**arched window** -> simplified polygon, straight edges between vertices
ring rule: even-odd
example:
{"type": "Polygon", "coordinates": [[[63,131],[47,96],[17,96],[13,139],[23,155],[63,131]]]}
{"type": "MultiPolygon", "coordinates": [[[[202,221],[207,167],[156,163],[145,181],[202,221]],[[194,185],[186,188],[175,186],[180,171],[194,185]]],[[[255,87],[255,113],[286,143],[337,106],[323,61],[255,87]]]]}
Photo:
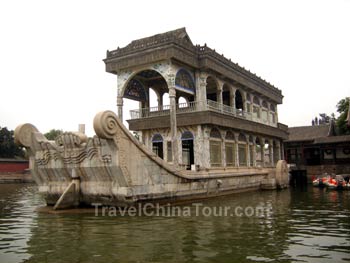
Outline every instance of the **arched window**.
{"type": "Polygon", "coordinates": [[[180,69],[176,74],[175,83],[177,89],[185,91],[190,93],[193,94],[195,93],[195,86],[194,81],[191,75],[188,71],[184,69],[180,69]]]}
{"type": "Polygon", "coordinates": [[[262,154],[263,148],[261,146],[261,142],[259,138],[260,137],[256,137],[256,142],[255,140],[256,146],[256,164],[257,166],[261,166],[263,165],[262,158],[262,154]]]}
{"type": "Polygon", "coordinates": [[[194,138],[193,134],[189,131],[186,131],[182,133],[181,140],[193,140],[194,138]]]}
{"type": "Polygon", "coordinates": [[[266,101],[265,100],[262,102],[262,106],[267,109],[268,107],[268,105],[266,101]]]}
{"type": "Polygon", "coordinates": [[[260,117],[260,104],[259,100],[255,95],[253,98],[253,110],[252,115],[253,113],[253,118],[259,119],[260,117]]]}
{"type": "Polygon", "coordinates": [[[263,101],[262,104],[262,113],[261,117],[264,122],[267,122],[268,120],[268,105],[266,101],[263,101]]]}
{"type": "Polygon", "coordinates": [[[253,103],[257,105],[260,105],[259,99],[255,96],[253,98],[253,103]]]}
{"type": "Polygon", "coordinates": [[[243,97],[240,91],[237,88],[235,95],[235,102],[236,110],[237,114],[242,115],[243,115],[244,106],[242,105],[244,104],[243,97]]]}
{"type": "Polygon", "coordinates": [[[187,108],[188,106],[188,100],[184,97],[180,96],[178,102],[178,107],[181,108],[187,108]]]}
{"type": "Polygon", "coordinates": [[[206,79],[206,89],[207,99],[213,101],[217,101],[217,97],[218,87],[217,81],[214,77],[210,76],[206,79]]]}
{"type": "Polygon", "coordinates": [[[272,104],[270,104],[270,123],[274,123],[272,124],[276,123],[275,106],[272,104]]]}
{"type": "Polygon", "coordinates": [[[251,98],[250,94],[247,94],[246,97],[246,111],[250,113],[251,111],[251,98]]]}
{"type": "Polygon", "coordinates": [[[163,158],[163,137],[159,134],[155,134],[152,138],[152,148],[153,152],[157,154],[160,158],[163,158]]]}
{"type": "Polygon", "coordinates": [[[246,138],[244,134],[240,133],[238,139],[238,149],[239,165],[242,166],[247,166],[247,143],[246,138]]]}
{"type": "Polygon", "coordinates": [[[135,79],[131,79],[128,83],[123,96],[125,98],[134,100],[144,102],[147,100],[147,94],[143,85],[139,80],[135,79]]]}
{"type": "Polygon", "coordinates": [[[248,152],[250,159],[250,166],[253,167],[254,165],[254,147],[253,136],[250,135],[249,138],[249,154],[248,152]]]}
{"type": "Polygon", "coordinates": [[[270,145],[268,140],[266,139],[264,143],[264,150],[263,148],[264,154],[264,159],[263,161],[265,166],[269,166],[270,164],[270,145]]]}
{"type": "Polygon", "coordinates": [[[191,165],[194,164],[194,138],[193,134],[189,131],[184,131],[186,132],[183,132],[181,137],[182,143],[182,163],[186,165],[186,169],[191,169],[191,165]]]}
{"type": "Polygon", "coordinates": [[[221,139],[221,135],[220,131],[216,128],[213,128],[210,133],[210,138],[214,138],[221,139]]]}
{"type": "Polygon", "coordinates": [[[210,163],[212,167],[215,167],[222,166],[222,158],[221,154],[222,148],[221,136],[220,132],[217,128],[213,128],[210,133],[210,163]]]}
{"type": "Polygon", "coordinates": [[[247,101],[248,102],[250,103],[251,101],[251,97],[249,93],[246,95],[247,101]]]}
{"type": "Polygon", "coordinates": [[[234,166],[235,164],[235,139],[234,135],[231,131],[227,131],[225,138],[225,146],[226,162],[226,166],[234,166]]]}
{"type": "Polygon", "coordinates": [[[222,91],[223,103],[224,105],[231,106],[231,102],[232,104],[230,97],[231,99],[231,90],[229,85],[225,83],[223,86],[223,93],[222,91]]]}

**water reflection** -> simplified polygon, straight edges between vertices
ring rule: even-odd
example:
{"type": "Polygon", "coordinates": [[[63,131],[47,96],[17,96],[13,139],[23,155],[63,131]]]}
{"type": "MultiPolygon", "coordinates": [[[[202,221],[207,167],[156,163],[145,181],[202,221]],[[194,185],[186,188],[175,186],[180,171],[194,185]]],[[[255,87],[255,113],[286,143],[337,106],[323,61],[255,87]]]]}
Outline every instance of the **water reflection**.
{"type": "Polygon", "coordinates": [[[167,262],[268,262],[276,260],[280,262],[330,262],[344,262],[350,259],[350,243],[349,202],[350,192],[330,192],[312,188],[307,191],[294,190],[246,193],[204,201],[203,204],[212,207],[224,206],[237,207],[255,206],[261,203],[272,205],[272,213],[261,217],[216,217],[194,216],[194,211],[190,217],[121,217],[95,216],[91,214],[46,214],[33,212],[35,207],[43,203],[34,186],[0,186],[1,204],[1,221],[0,262],[167,262]]]}

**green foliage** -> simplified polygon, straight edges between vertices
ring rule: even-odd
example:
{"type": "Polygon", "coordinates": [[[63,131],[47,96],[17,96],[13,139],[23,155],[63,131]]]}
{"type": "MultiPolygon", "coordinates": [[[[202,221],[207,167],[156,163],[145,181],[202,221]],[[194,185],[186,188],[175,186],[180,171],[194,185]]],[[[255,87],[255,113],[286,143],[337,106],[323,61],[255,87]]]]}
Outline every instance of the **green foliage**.
{"type": "Polygon", "coordinates": [[[349,109],[349,98],[345,98],[345,99],[340,100],[337,105],[337,112],[340,114],[336,121],[336,125],[338,129],[340,135],[349,135],[350,133],[350,128],[348,127],[347,126],[347,117],[349,109]]]}
{"type": "Polygon", "coordinates": [[[12,130],[8,130],[6,127],[2,128],[0,126],[0,157],[3,158],[7,158],[24,157],[25,153],[23,149],[15,144],[14,139],[14,131],[12,130]]]}
{"type": "Polygon", "coordinates": [[[43,135],[49,140],[55,140],[58,136],[62,134],[63,132],[62,130],[52,129],[51,130],[43,135]]]}

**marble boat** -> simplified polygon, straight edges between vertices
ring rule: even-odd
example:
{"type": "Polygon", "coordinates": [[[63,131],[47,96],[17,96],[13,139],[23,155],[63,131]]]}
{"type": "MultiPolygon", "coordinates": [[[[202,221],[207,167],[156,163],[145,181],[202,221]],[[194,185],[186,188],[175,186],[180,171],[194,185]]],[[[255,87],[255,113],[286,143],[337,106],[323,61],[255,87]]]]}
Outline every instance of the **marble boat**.
{"type": "Polygon", "coordinates": [[[54,141],[49,141],[31,124],[19,125],[15,131],[15,141],[26,148],[30,156],[30,168],[34,179],[39,187],[39,191],[45,195],[47,205],[56,205],[56,209],[84,205],[92,205],[96,203],[111,206],[131,206],[141,202],[174,202],[184,200],[193,200],[229,194],[242,191],[255,190],[266,188],[286,187],[288,183],[288,169],[285,161],[280,160],[275,168],[261,168],[245,170],[225,169],[194,171],[184,170],[166,162],[154,153],[150,151],[131,134],[112,111],[105,111],[97,114],[94,120],[94,128],[97,135],[89,139],[85,134],[74,132],[64,133],[54,141]]]}
{"type": "Polygon", "coordinates": [[[263,188],[273,189],[288,185],[288,171],[284,156],[283,141],[288,138],[288,126],[278,122],[278,113],[277,106],[282,103],[283,96],[281,90],[205,45],[194,45],[184,28],[136,40],[122,48],[107,52],[104,62],[108,73],[117,75],[117,114],[111,111],[99,112],[94,119],[95,136],[89,139],[84,133],[74,132],[64,133],[54,141],[48,141],[32,124],[24,124],[17,127],[15,137],[17,143],[27,148],[30,158],[30,166],[33,177],[46,197],[47,204],[57,208],[69,206],[90,205],[97,203],[114,206],[129,206],[141,202],[165,202],[198,199],[263,188]],[[137,140],[123,124],[123,105],[130,100],[138,101],[139,109],[130,110],[129,129],[137,133],[137,140]],[[156,96],[157,106],[151,106],[152,98],[152,89],[156,96]]]}

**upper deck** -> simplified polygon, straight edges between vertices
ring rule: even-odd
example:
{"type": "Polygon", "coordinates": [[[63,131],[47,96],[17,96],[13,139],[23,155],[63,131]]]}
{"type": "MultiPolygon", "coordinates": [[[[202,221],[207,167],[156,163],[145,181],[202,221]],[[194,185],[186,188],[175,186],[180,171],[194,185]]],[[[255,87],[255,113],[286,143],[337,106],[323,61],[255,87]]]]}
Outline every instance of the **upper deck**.
{"type": "Polygon", "coordinates": [[[182,65],[192,71],[204,71],[209,72],[214,75],[221,76],[224,81],[232,83],[232,85],[245,87],[250,92],[267,98],[276,104],[281,104],[283,98],[281,90],[280,90],[265,80],[241,66],[227,58],[205,45],[193,45],[184,27],[176,30],[133,41],[125,47],[111,51],[107,51],[107,55],[104,60],[107,72],[119,75],[124,71],[146,65],[154,64],[163,61],[171,61],[171,63],[182,65]]]}

